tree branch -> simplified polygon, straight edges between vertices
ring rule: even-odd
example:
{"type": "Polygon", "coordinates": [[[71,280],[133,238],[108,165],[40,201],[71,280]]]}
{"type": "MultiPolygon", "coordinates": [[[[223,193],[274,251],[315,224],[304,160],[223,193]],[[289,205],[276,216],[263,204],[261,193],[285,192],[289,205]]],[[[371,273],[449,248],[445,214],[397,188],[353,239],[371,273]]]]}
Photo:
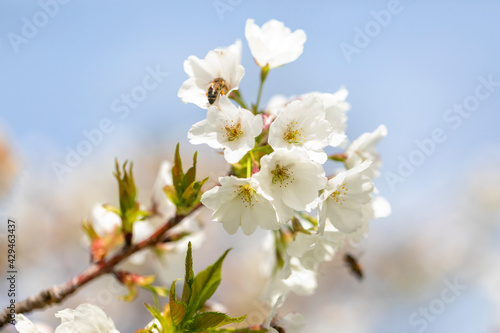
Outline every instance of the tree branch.
{"type": "MultiPolygon", "coordinates": [[[[168,220],[163,226],[158,229],[148,238],[141,242],[124,248],[119,252],[108,259],[97,263],[92,264],[79,275],[64,284],[41,291],[38,295],[31,296],[22,301],[15,303],[15,309],[17,314],[30,312],[37,309],[41,309],[53,304],[59,304],[81,287],[87,283],[102,275],[112,272],[114,267],[133,254],[145,248],[155,245],[161,241],[164,233],[176,225],[196,210],[203,205],[198,204],[191,212],[185,215],[177,215],[168,220]]],[[[0,316],[0,328],[11,320],[9,308],[3,310],[0,316]]]]}

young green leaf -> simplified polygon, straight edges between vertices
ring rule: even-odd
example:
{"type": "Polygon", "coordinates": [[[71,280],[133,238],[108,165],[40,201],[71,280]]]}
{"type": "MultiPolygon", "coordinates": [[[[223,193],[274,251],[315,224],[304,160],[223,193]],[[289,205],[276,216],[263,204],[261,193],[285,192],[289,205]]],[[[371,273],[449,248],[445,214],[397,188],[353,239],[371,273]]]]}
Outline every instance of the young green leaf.
{"type": "Polygon", "coordinates": [[[208,329],[215,328],[231,323],[238,323],[244,320],[247,316],[232,318],[223,313],[213,312],[206,312],[197,315],[186,325],[186,329],[190,332],[199,332],[204,331],[208,329]]]}
{"type": "Polygon", "coordinates": [[[161,326],[162,330],[163,333],[171,332],[173,331],[173,327],[172,326],[166,319],[158,309],[157,309],[153,306],[148,304],[144,304],[149,312],[152,314],[155,319],[157,319],[161,326]]]}
{"type": "Polygon", "coordinates": [[[221,269],[223,261],[230,249],[228,249],[216,262],[197,274],[194,280],[192,288],[192,293],[189,306],[190,315],[201,309],[204,304],[214,293],[218,287],[221,281],[221,269]]]}
{"type": "Polygon", "coordinates": [[[183,189],[181,188],[184,175],[182,168],[182,163],[179,151],[179,142],[176,147],[176,149],[174,159],[174,164],[172,168],[172,174],[173,184],[177,192],[178,197],[182,196],[183,189]]]}
{"type": "Polygon", "coordinates": [[[193,207],[197,202],[201,196],[201,187],[205,184],[208,179],[208,177],[200,181],[192,182],[187,188],[184,192],[182,196],[182,201],[187,204],[185,205],[188,207],[193,207]]]}
{"type": "Polygon", "coordinates": [[[186,303],[189,303],[190,298],[192,290],[192,286],[194,279],[193,263],[192,252],[192,245],[190,241],[188,244],[188,248],[186,256],[185,265],[185,276],[183,289],[182,296],[182,301],[186,303]]]}
{"type": "Polygon", "coordinates": [[[177,280],[174,280],[171,286],[170,291],[170,298],[169,302],[170,312],[171,318],[174,325],[174,326],[178,326],[182,321],[185,315],[186,311],[186,307],[183,303],[176,300],[175,285],[175,284],[177,280]]]}
{"type": "Polygon", "coordinates": [[[186,172],[185,177],[185,182],[184,186],[186,187],[190,184],[194,182],[196,178],[196,172],[197,156],[197,152],[195,152],[193,156],[193,166],[186,172]]]}
{"type": "Polygon", "coordinates": [[[119,191],[120,213],[122,224],[122,228],[125,238],[126,244],[130,246],[132,239],[133,223],[138,219],[145,217],[140,213],[139,203],[136,202],[137,192],[133,176],[133,165],[131,162],[128,172],[126,167],[128,162],[127,160],[122,166],[123,172],[123,176],[120,170],[119,163],[115,159],[115,164],[116,170],[114,175],[118,182],[119,191]]]}

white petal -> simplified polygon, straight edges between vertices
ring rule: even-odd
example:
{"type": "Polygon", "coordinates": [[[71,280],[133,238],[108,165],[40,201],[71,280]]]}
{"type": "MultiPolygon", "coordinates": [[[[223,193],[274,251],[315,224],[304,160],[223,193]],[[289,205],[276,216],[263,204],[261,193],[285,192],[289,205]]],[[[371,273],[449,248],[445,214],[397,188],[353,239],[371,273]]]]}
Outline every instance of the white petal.
{"type": "Polygon", "coordinates": [[[287,253],[291,256],[300,258],[303,254],[312,249],[316,241],[315,237],[311,235],[307,235],[303,233],[298,233],[297,237],[295,239],[289,246],[287,250],[287,253]]]}
{"type": "Polygon", "coordinates": [[[216,133],[212,125],[206,120],[202,120],[192,126],[188,133],[188,138],[191,144],[202,144],[206,143],[213,148],[223,148],[222,144],[218,142],[216,133]]]}
{"type": "Polygon", "coordinates": [[[19,333],[41,333],[31,321],[26,317],[22,314],[16,314],[15,318],[16,322],[15,327],[19,333]]]}
{"type": "Polygon", "coordinates": [[[303,51],[303,45],[306,40],[306,36],[303,30],[297,30],[292,33],[289,28],[285,27],[283,23],[275,20],[271,20],[266,23],[260,29],[251,18],[246,21],[245,36],[248,42],[250,49],[255,60],[262,68],[268,64],[271,69],[293,61],[297,59],[303,51]]]}
{"type": "Polygon", "coordinates": [[[76,332],[85,333],[119,333],[116,329],[112,320],[113,319],[108,318],[104,311],[97,306],[86,303],[79,305],[75,310],[67,309],[58,312],[55,316],[61,318],[61,324],[56,328],[55,333],[72,333],[76,332]]]}

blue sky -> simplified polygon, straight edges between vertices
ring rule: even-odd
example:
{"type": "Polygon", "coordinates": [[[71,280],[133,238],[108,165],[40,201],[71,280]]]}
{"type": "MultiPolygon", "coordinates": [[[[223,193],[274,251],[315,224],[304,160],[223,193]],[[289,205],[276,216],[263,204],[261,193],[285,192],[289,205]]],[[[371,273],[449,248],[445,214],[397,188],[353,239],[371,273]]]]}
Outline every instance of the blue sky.
{"type": "MultiPolygon", "coordinates": [[[[343,84],[349,89],[352,109],[349,114],[348,135],[352,138],[383,123],[389,128],[389,137],[381,146],[387,171],[397,169],[400,155],[406,158],[416,147],[414,141],[428,138],[436,127],[443,128],[448,138],[411,177],[417,178],[429,173],[437,176],[450,174],[445,166],[459,164],[482,145],[498,143],[500,93],[493,92],[456,131],[442,119],[446,110],[473,93],[480,77],[500,77],[498,62],[500,50],[495,37],[500,30],[496,18],[500,4],[493,2],[436,2],[431,6],[423,1],[317,2],[313,7],[310,3],[290,1],[256,2],[193,1],[188,6],[181,2],[164,3],[160,1],[124,2],[68,1],[52,11],[56,12],[23,43],[13,46],[12,34],[23,37],[24,17],[33,24],[42,8],[39,2],[2,1],[0,16],[0,79],[3,95],[0,104],[3,125],[16,145],[24,151],[38,151],[32,144],[45,141],[54,151],[55,156],[64,156],[66,146],[74,147],[84,138],[82,131],[97,127],[101,119],[110,118],[117,127],[150,136],[161,135],[181,140],[193,122],[200,120],[202,114],[195,106],[182,104],[176,96],[178,88],[186,78],[181,64],[189,55],[204,56],[210,49],[231,44],[238,38],[244,39],[244,21],[250,17],[260,24],[272,18],[284,21],[291,29],[302,28],[308,36],[303,55],[295,62],[272,72],[265,86],[263,102],[276,93],[290,95],[310,91],[334,91],[343,84]],[[169,76],[123,120],[110,110],[112,102],[142,82],[147,67],[161,69],[169,76]],[[340,47],[343,42],[355,46],[356,29],[365,30],[374,22],[374,12],[386,11],[390,5],[397,9],[385,27],[381,26],[367,46],[352,54],[348,63],[340,47]],[[227,5],[218,11],[215,6],[222,3],[227,5]]],[[[244,42],[243,63],[247,71],[241,87],[247,99],[255,99],[258,73],[244,42]]],[[[104,139],[113,144],[113,133],[104,139]]]]}
{"type": "Polygon", "coordinates": [[[5,0],[0,3],[0,126],[16,149],[30,165],[37,165],[41,173],[56,182],[51,162],[64,160],[68,146],[74,149],[85,137],[83,132],[97,128],[103,119],[109,119],[113,128],[92,151],[97,152],[107,147],[120,152],[126,150],[121,141],[123,135],[132,133],[138,141],[186,141],[186,134],[191,125],[205,116],[196,106],[183,104],[177,97],[178,88],[187,77],[181,64],[190,54],[202,58],[211,49],[232,44],[237,39],[243,40],[243,66],[247,70],[240,89],[248,101],[255,101],[259,73],[244,39],[244,26],[247,18],[252,18],[260,25],[273,18],[282,21],[293,30],[302,28],[308,36],[303,55],[295,62],[271,71],[264,88],[263,104],[274,94],[294,95],[312,91],[334,92],[343,84],[349,91],[348,137],[352,139],[385,123],[389,134],[380,146],[384,167],[376,185],[392,204],[396,217],[408,209],[423,210],[429,203],[447,195],[446,186],[457,184],[487,152],[498,157],[500,144],[500,85],[484,86],[484,81],[500,82],[499,1],[425,1],[421,0],[381,1],[251,1],[247,0],[193,1],[72,1],[54,6],[54,1],[21,1],[5,0]],[[123,119],[113,109],[113,103],[142,83],[148,72],[155,69],[164,73],[161,82],[123,119]],[[383,176],[390,172],[397,175],[402,162],[418,155],[424,157],[423,162],[392,187],[383,176]],[[487,95],[464,116],[447,111],[456,104],[473,103],[477,90],[487,95]],[[436,128],[446,139],[436,144],[432,152],[425,156],[416,142],[428,142],[436,128]],[[373,27],[365,46],[356,45],[356,33],[373,27]],[[340,47],[347,44],[357,48],[357,52],[347,58],[340,47]],[[374,19],[393,8],[393,13],[381,24],[374,19]],[[13,38],[24,38],[20,44],[12,43],[13,38]],[[42,6],[53,14],[44,16],[42,6]]]}

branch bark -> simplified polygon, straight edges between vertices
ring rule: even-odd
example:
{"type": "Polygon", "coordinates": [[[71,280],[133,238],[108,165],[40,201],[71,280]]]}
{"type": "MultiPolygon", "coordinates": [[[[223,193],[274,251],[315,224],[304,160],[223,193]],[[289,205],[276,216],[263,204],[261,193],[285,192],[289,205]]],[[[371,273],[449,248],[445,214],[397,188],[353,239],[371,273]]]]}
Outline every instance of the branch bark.
{"type": "MultiPolygon", "coordinates": [[[[89,282],[102,275],[110,273],[118,264],[135,253],[145,248],[155,245],[161,241],[164,233],[176,225],[189,215],[203,205],[199,204],[187,215],[177,215],[168,220],[163,226],[158,229],[148,238],[141,242],[124,248],[119,252],[108,259],[100,262],[92,264],[79,275],[64,284],[52,287],[42,291],[37,295],[29,297],[22,301],[15,303],[16,314],[25,313],[30,312],[37,309],[41,309],[51,305],[60,303],[84,285],[89,282]]],[[[0,316],[0,329],[11,320],[9,308],[3,310],[0,316]]]]}

